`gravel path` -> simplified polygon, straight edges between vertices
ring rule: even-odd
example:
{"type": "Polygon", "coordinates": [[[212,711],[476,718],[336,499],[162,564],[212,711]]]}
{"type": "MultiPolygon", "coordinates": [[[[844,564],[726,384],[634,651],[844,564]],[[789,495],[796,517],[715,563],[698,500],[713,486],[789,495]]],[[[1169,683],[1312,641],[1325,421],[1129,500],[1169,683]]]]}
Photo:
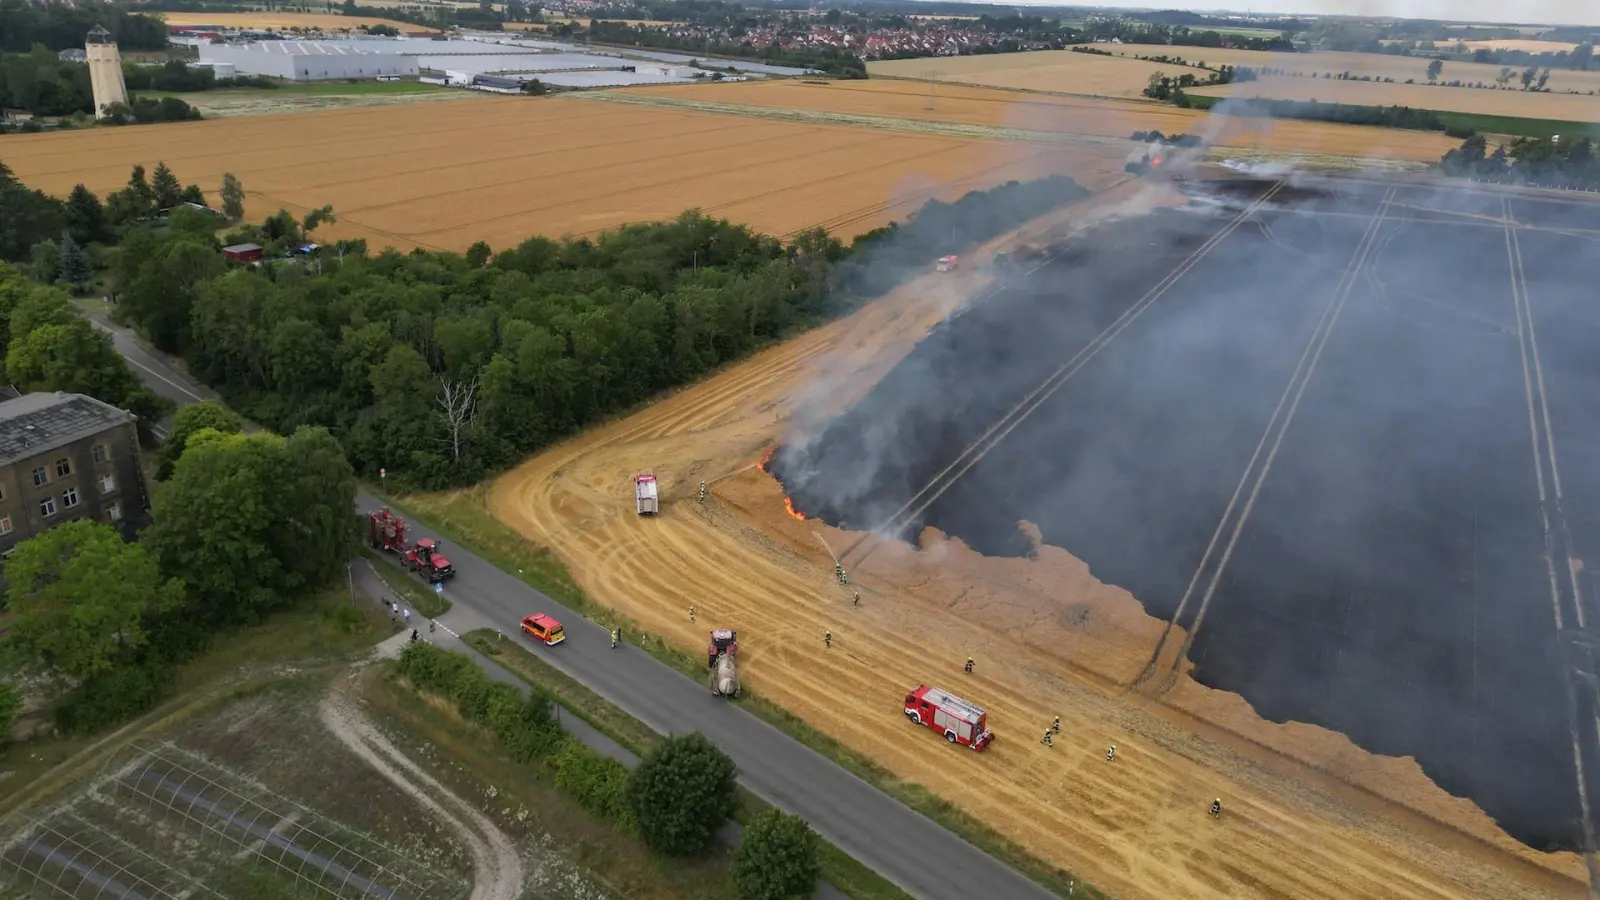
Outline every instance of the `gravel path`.
{"type": "Polygon", "coordinates": [[[524,866],[513,840],[480,811],[461,799],[407,757],[373,726],[349,695],[349,687],[359,671],[359,666],[344,683],[336,685],[324,698],[319,709],[322,724],[348,748],[450,828],[469,849],[475,874],[471,900],[516,900],[522,895],[525,878],[524,866]]]}

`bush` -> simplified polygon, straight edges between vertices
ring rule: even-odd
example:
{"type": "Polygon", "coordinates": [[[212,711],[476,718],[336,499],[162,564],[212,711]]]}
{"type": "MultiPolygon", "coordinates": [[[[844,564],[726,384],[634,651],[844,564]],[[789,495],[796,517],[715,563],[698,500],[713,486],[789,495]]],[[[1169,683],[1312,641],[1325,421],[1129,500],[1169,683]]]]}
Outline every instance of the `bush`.
{"type": "Polygon", "coordinates": [[[419,689],[449,698],[467,721],[489,728],[515,761],[524,763],[551,753],[563,737],[553,714],[551,695],[534,688],[525,701],[513,686],[493,682],[467,655],[442,650],[430,644],[414,643],[406,646],[399,657],[399,670],[419,689]]]}
{"type": "Polygon", "coordinates": [[[133,717],[151,708],[160,698],[167,685],[167,670],[149,666],[132,666],[112,670],[88,679],[76,689],[58,699],[51,712],[56,728],[67,734],[86,734],[133,717]]]}
{"type": "Polygon", "coordinates": [[[14,682],[6,681],[0,681],[0,744],[5,743],[21,707],[21,696],[19,688],[14,682]]]}
{"type": "Polygon", "coordinates": [[[743,900],[783,900],[812,897],[819,873],[818,850],[819,838],[803,819],[769,808],[758,814],[747,826],[733,862],[732,877],[738,896],[743,900]]]}
{"type": "Polygon", "coordinates": [[[625,830],[634,831],[638,826],[628,805],[626,793],[629,774],[625,766],[616,760],[604,756],[570,739],[564,739],[551,761],[556,771],[556,784],[587,809],[617,824],[625,830]]]}
{"type": "Polygon", "coordinates": [[[653,851],[672,856],[689,856],[703,851],[737,806],[736,768],[730,758],[698,732],[671,737],[654,747],[627,779],[626,799],[636,821],[641,838],[653,851]]]}

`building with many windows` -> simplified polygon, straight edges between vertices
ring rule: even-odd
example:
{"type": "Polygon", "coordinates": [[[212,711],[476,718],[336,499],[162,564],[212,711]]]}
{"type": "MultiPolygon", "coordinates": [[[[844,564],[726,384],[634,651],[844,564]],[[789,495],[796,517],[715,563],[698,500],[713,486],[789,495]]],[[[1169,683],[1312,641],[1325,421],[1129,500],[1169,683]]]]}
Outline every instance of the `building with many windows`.
{"type": "Polygon", "coordinates": [[[0,403],[0,555],[7,553],[21,541],[64,521],[86,517],[130,529],[145,524],[148,501],[141,466],[135,415],[85,395],[57,392],[28,393],[0,403]]]}

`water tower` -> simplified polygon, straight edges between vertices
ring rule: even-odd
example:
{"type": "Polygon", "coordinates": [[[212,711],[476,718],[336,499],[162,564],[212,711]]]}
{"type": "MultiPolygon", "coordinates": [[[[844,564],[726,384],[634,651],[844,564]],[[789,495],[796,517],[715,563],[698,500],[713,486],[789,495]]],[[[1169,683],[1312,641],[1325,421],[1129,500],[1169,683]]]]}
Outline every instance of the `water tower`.
{"type": "Polygon", "coordinates": [[[112,104],[127,104],[127,96],[119,50],[111,35],[102,27],[97,25],[87,35],[85,51],[90,74],[96,118],[104,118],[106,107],[112,104]]]}

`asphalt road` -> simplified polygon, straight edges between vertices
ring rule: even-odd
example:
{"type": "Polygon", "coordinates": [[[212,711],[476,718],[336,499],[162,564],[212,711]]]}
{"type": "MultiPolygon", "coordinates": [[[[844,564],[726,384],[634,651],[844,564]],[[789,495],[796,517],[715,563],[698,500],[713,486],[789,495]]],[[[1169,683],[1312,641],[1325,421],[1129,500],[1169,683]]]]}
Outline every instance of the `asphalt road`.
{"type": "MultiPolygon", "coordinates": [[[[735,760],[743,785],[769,803],[805,818],[820,835],[916,898],[959,900],[976,894],[1006,900],[1055,896],[1027,878],[733,704],[712,696],[707,685],[689,679],[633,646],[611,650],[606,628],[587,620],[463,548],[445,548],[459,574],[445,588],[453,609],[439,620],[458,633],[484,626],[501,629],[509,640],[518,639],[520,618],[534,612],[549,612],[565,624],[569,639],[558,647],[540,650],[545,659],[632,715],[662,733],[702,732],[735,760]]],[[[182,405],[216,396],[151,353],[125,331],[91,316],[152,389],[182,405]]],[[[379,507],[380,500],[361,492],[356,501],[364,512],[379,507]]],[[[967,752],[940,745],[929,752],[967,752]]],[[[885,708],[883,715],[899,718],[899,710],[885,708]]]]}

